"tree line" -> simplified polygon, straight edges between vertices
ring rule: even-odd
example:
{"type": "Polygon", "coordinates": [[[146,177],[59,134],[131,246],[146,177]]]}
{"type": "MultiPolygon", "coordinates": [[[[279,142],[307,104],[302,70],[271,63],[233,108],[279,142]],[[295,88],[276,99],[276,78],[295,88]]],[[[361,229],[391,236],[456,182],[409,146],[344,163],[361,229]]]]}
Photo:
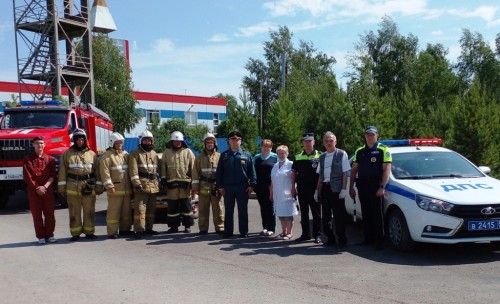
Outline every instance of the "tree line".
{"type": "Polygon", "coordinates": [[[270,31],[270,40],[263,43],[264,60],[250,58],[245,67],[249,73],[241,80],[246,91],[239,97],[243,104],[238,104],[233,96],[217,95],[227,99],[227,119],[218,127],[219,134],[223,135],[233,128],[238,128],[245,134],[247,149],[255,153],[257,148],[253,140],[259,136],[271,139],[276,145],[287,144],[294,154],[301,149],[300,139],[303,132],[315,132],[317,148],[321,148],[321,136],[328,129],[337,135],[338,145],[351,155],[357,147],[363,144],[363,129],[368,125],[377,125],[382,139],[405,138],[442,138],[444,146],[454,150],[465,156],[477,165],[489,165],[492,170],[492,175],[500,177],[500,46],[500,33],[496,37],[494,50],[483,38],[481,34],[464,28],[460,41],[461,52],[455,64],[446,59],[449,51],[441,44],[427,44],[424,49],[420,49],[417,37],[411,34],[407,36],[400,34],[397,25],[391,18],[386,16],[382,20],[377,31],[370,31],[362,35],[355,45],[355,52],[348,57],[348,71],[342,76],[347,79],[345,88],[340,87],[333,69],[336,60],[315,48],[312,42],[300,41],[297,46],[292,43],[293,35],[287,27],[281,27],[276,31],[270,31]],[[286,60],[285,81],[283,86],[281,59],[284,53],[286,60]]]}

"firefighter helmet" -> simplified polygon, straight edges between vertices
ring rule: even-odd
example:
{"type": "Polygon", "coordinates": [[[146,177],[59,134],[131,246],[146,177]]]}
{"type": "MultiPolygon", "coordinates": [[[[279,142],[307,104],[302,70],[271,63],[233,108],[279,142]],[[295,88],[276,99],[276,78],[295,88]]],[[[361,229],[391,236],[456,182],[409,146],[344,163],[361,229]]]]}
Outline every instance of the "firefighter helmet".
{"type": "Polygon", "coordinates": [[[139,136],[139,138],[143,139],[144,138],[148,138],[153,139],[153,134],[148,130],[146,130],[142,132],[139,136]]]}
{"type": "Polygon", "coordinates": [[[216,140],[214,135],[211,133],[206,133],[203,137],[203,139],[204,143],[206,139],[212,139],[216,140]]]}
{"type": "Polygon", "coordinates": [[[74,130],[72,134],[73,135],[73,139],[80,138],[88,139],[87,138],[87,136],[84,130],[78,128],[74,130]]]}
{"type": "Polygon", "coordinates": [[[123,141],[124,139],[124,138],[121,134],[117,132],[113,132],[110,136],[109,142],[109,146],[113,148],[116,141],[123,141]]]}
{"type": "Polygon", "coordinates": [[[177,131],[174,131],[171,135],[171,141],[184,141],[184,136],[181,132],[177,131]]]}

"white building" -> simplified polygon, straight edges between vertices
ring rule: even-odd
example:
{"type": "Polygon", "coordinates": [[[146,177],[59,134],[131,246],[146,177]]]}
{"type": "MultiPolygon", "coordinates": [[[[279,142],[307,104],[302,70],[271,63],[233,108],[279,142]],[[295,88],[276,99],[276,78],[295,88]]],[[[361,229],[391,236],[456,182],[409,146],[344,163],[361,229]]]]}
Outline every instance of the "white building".
{"type": "MultiPolygon", "coordinates": [[[[136,137],[149,127],[154,118],[158,118],[161,123],[173,118],[178,118],[183,119],[190,125],[194,125],[205,124],[212,132],[217,133],[217,127],[222,120],[226,119],[226,100],[223,98],[203,97],[195,96],[145,92],[135,91],[135,97],[139,104],[136,109],[143,112],[143,118],[130,132],[125,134],[125,137],[136,137]]],[[[0,112],[3,112],[3,107],[5,102],[12,101],[12,95],[19,96],[19,91],[18,84],[14,82],[10,82],[0,81],[0,112]]],[[[22,100],[29,100],[33,99],[26,89],[21,88],[22,100]]]]}

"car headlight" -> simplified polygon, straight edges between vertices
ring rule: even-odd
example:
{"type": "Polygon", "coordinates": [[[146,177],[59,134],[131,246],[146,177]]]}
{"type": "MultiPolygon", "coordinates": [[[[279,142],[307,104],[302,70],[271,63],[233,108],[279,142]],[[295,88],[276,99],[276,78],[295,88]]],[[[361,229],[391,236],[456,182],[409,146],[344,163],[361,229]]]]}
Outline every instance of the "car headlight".
{"type": "Polygon", "coordinates": [[[424,210],[447,214],[449,214],[452,210],[454,206],[453,204],[439,199],[424,196],[420,195],[416,195],[416,200],[417,206],[424,210]]]}

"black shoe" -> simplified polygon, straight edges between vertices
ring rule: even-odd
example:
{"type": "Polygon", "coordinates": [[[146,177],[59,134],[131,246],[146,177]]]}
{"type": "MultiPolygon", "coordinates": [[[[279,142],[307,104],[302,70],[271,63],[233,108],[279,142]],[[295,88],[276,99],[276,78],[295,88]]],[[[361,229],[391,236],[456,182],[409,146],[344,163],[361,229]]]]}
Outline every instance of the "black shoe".
{"type": "Polygon", "coordinates": [[[245,233],[241,233],[243,234],[240,234],[240,238],[247,238],[248,236],[249,235],[245,233]]]}
{"type": "Polygon", "coordinates": [[[364,240],[358,243],[357,244],[357,245],[364,246],[369,245],[373,243],[373,241],[366,239],[364,239],[364,240]]]}
{"type": "Polygon", "coordinates": [[[97,239],[98,237],[94,234],[87,234],[85,237],[88,239],[97,239]]]}
{"type": "Polygon", "coordinates": [[[327,247],[331,247],[336,245],[336,242],[335,241],[331,241],[329,240],[325,242],[324,241],[323,246],[327,247]]]}
{"type": "Polygon", "coordinates": [[[208,231],[204,230],[203,230],[199,232],[199,235],[207,235],[208,233],[208,231]]]}
{"type": "Polygon", "coordinates": [[[72,236],[70,239],[71,242],[74,242],[79,240],[80,239],[80,235],[74,235],[76,236],[72,236]]]}
{"type": "Polygon", "coordinates": [[[120,231],[119,234],[121,236],[129,236],[134,234],[134,232],[129,230],[127,231],[120,231]]]}
{"type": "Polygon", "coordinates": [[[191,228],[189,227],[185,227],[184,233],[191,233],[191,228]]]}
{"type": "Polygon", "coordinates": [[[108,239],[117,239],[118,237],[118,235],[114,234],[112,235],[108,235],[108,239]]]}
{"type": "Polygon", "coordinates": [[[146,229],[144,233],[148,235],[157,235],[158,233],[157,231],[150,229],[146,229]]]}
{"type": "Polygon", "coordinates": [[[224,233],[222,236],[223,238],[228,239],[233,237],[233,234],[228,233],[224,233]]]}
{"type": "Polygon", "coordinates": [[[142,239],[143,235],[143,232],[137,231],[136,233],[135,231],[134,238],[137,239],[142,239]]]}
{"type": "Polygon", "coordinates": [[[223,230],[221,231],[216,231],[216,234],[223,235],[224,235],[225,232],[223,230]]]}
{"type": "Polygon", "coordinates": [[[318,236],[314,238],[314,243],[318,244],[322,243],[321,237],[318,236]]]}
{"type": "Polygon", "coordinates": [[[301,235],[303,236],[301,236],[294,241],[296,242],[303,242],[307,241],[311,239],[309,236],[301,235]]]}
{"type": "Polygon", "coordinates": [[[178,227],[170,227],[172,228],[168,229],[166,233],[169,234],[176,233],[180,232],[178,231],[178,227]]]}

